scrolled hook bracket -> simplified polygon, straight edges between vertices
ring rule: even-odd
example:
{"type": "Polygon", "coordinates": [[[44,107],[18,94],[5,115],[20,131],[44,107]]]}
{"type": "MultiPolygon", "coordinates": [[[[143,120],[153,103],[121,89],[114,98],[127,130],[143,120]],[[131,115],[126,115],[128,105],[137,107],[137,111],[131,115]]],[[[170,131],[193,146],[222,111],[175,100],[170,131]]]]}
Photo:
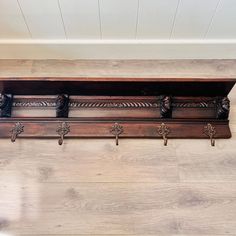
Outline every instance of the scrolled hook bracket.
{"type": "Polygon", "coordinates": [[[211,146],[215,146],[215,141],[214,137],[216,134],[216,128],[209,123],[205,126],[204,125],[204,129],[203,133],[209,137],[211,141],[211,146]]]}
{"type": "Polygon", "coordinates": [[[164,141],[164,146],[167,146],[168,141],[167,136],[170,132],[170,128],[163,123],[158,127],[157,132],[160,137],[161,135],[164,141]]]}
{"type": "Polygon", "coordinates": [[[57,128],[56,132],[58,133],[60,137],[58,141],[58,144],[61,145],[62,145],[64,140],[64,136],[70,132],[70,126],[65,122],[61,123],[61,125],[57,128]]]}
{"type": "Polygon", "coordinates": [[[21,124],[23,123],[17,122],[11,130],[12,135],[11,136],[11,142],[15,142],[18,135],[22,133],[23,131],[24,133],[24,125],[21,124]]]}
{"type": "Polygon", "coordinates": [[[110,131],[114,136],[115,134],[116,142],[117,147],[119,144],[119,140],[118,142],[119,136],[119,135],[123,133],[123,126],[119,125],[121,124],[115,123],[112,127],[110,131]]]}

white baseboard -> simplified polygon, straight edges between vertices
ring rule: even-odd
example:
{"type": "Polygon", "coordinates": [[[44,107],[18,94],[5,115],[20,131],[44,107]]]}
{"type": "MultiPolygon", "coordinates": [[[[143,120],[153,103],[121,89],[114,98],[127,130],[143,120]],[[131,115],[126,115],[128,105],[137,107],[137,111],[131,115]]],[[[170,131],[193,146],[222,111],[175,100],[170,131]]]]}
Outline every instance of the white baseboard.
{"type": "Polygon", "coordinates": [[[236,40],[0,40],[0,59],[236,59],[236,40]]]}

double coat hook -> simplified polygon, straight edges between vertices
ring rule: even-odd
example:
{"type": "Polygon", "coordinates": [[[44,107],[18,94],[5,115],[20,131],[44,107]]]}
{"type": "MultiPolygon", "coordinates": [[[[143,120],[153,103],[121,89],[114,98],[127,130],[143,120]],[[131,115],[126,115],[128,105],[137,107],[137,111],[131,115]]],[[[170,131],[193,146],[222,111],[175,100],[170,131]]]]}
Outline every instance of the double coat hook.
{"type": "Polygon", "coordinates": [[[18,135],[22,133],[23,131],[24,133],[24,126],[19,122],[17,122],[11,130],[12,135],[11,136],[11,142],[15,142],[16,139],[18,135]]]}
{"type": "Polygon", "coordinates": [[[211,142],[211,146],[215,146],[215,141],[214,137],[216,134],[216,128],[209,123],[204,127],[204,135],[205,133],[208,137],[209,136],[211,142]]]}
{"type": "Polygon", "coordinates": [[[164,146],[167,146],[167,142],[168,142],[167,136],[170,132],[170,128],[163,123],[158,127],[157,133],[158,131],[158,135],[162,136],[162,137],[164,141],[164,146]]]}
{"type": "Polygon", "coordinates": [[[56,129],[58,130],[56,130],[60,137],[58,141],[58,144],[61,145],[62,145],[64,140],[64,136],[70,132],[70,126],[65,122],[64,122],[56,129]]]}
{"type": "Polygon", "coordinates": [[[115,134],[116,141],[116,145],[119,145],[119,140],[118,142],[119,136],[119,135],[123,133],[123,128],[120,124],[116,123],[112,126],[112,127],[110,131],[114,136],[115,134]]]}

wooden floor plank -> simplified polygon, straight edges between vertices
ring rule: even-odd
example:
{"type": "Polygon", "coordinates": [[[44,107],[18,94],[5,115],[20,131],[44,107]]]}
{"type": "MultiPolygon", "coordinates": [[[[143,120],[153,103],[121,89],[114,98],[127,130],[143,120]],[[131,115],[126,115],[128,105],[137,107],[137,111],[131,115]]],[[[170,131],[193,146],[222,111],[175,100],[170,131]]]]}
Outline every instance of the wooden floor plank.
{"type": "Polygon", "coordinates": [[[205,140],[175,140],[176,150],[176,154],[178,159],[179,165],[179,173],[181,182],[223,182],[236,181],[236,141],[235,134],[233,134],[233,138],[228,140],[216,140],[216,147],[210,147],[210,141],[205,140]],[[185,141],[189,144],[185,145],[185,141]]]}
{"type": "Polygon", "coordinates": [[[71,139],[65,141],[65,145],[61,146],[57,145],[57,140],[18,140],[13,144],[8,140],[1,140],[0,170],[0,176],[10,175],[13,173],[17,174],[22,178],[34,179],[41,182],[178,182],[178,166],[175,151],[171,144],[167,147],[163,147],[163,141],[154,139],[150,140],[130,139],[120,140],[120,145],[115,147],[115,140],[97,139],[71,139]]]}
{"type": "Polygon", "coordinates": [[[51,77],[55,76],[62,77],[126,77],[140,78],[142,77],[157,78],[232,78],[236,78],[236,60],[167,60],[6,60],[2,59],[0,62],[0,76],[3,77],[51,77]]]}
{"type": "Polygon", "coordinates": [[[1,183],[0,191],[1,197],[0,203],[2,211],[1,213],[2,229],[12,233],[16,232],[20,234],[72,234],[76,232],[83,234],[126,234],[135,234],[139,235],[152,234],[156,235],[165,234],[169,235],[176,234],[197,234],[201,235],[210,234],[236,234],[236,183],[194,183],[174,183],[170,184],[164,183],[65,183],[21,183],[18,179],[18,185],[14,178],[11,183],[9,178],[7,182],[1,183]],[[12,199],[16,199],[15,203],[12,199]]]}

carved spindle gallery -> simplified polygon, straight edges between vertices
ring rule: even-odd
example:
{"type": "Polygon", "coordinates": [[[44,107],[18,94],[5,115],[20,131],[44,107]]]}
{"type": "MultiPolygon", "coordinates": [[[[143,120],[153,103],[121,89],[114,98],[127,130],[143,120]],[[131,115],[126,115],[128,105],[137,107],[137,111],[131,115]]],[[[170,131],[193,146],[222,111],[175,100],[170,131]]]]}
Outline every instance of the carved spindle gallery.
{"type": "Polygon", "coordinates": [[[0,117],[11,117],[12,103],[13,99],[12,95],[0,94],[0,117]]]}
{"type": "Polygon", "coordinates": [[[62,94],[58,96],[56,102],[56,117],[59,118],[67,118],[68,116],[69,108],[68,104],[69,106],[69,96],[64,94],[62,94]]]}

